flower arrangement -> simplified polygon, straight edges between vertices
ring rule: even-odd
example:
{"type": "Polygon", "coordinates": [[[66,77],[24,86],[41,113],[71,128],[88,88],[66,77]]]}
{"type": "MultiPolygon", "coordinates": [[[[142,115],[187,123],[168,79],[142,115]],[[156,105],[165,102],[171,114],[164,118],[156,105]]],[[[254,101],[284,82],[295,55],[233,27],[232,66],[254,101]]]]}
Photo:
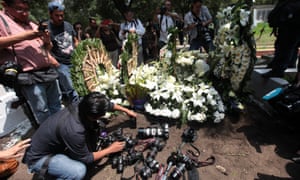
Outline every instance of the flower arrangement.
{"type": "Polygon", "coordinates": [[[245,3],[241,0],[239,2],[222,10],[223,11],[218,12],[217,17],[219,21],[219,30],[216,37],[215,42],[217,46],[215,52],[211,54],[212,66],[213,71],[214,86],[222,93],[222,97],[226,104],[231,106],[233,102],[235,107],[242,107],[237,97],[238,96],[242,98],[247,90],[247,83],[254,66],[256,59],[255,41],[253,37],[252,26],[251,3],[245,3]],[[221,81],[224,83],[219,83],[221,81]]]}
{"type": "Polygon", "coordinates": [[[73,65],[71,69],[72,78],[74,87],[81,97],[89,93],[88,92],[96,91],[100,92],[104,94],[110,98],[112,102],[124,105],[128,105],[129,104],[125,96],[125,92],[123,88],[120,83],[120,71],[115,68],[111,63],[111,61],[106,51],[104,46],[99,39],[89,39],[82,41],[76,49],[72,57],[72,63],[73,65]]]}

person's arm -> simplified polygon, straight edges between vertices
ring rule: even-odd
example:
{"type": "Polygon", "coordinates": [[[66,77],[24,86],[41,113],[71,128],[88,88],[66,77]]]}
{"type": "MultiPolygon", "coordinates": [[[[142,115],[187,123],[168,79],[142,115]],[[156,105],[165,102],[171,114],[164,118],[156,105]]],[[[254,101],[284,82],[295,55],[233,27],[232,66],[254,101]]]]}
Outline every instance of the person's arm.
{"type": "Polygon", "coordinates": [[[125,25],[122,23],[120,26],[119,36],[120,40],[124,40],[125,38],[126,33],[124,31],[125,26],[124,28],[125,25]]]}
{"type": "Polygon", "coordinates": [[[25,140],[24,140],[18,143],[12,147],[6,150],[2,151],[0,151],[0,160],[5,160],[9,159],[18,158],[22,156],[23,154],[20,152],[22,151],[31,145],[29,144],[31,140],[32,139],[27,139],[25,140]]]}
{"type": "Polygon", "coordinates": [[[133,117],[137,117],[137,114],[133,111],[126,108],[117,104],[114,104],[113,109],[113,110],[125,112],[126,114],[133,117]]]}
{"type": "Polygon", "coordinates": [[[189,13],[187,13],[184,18],[184,22],[185,24],[184,29],[185,31],[189,31],[196,27],[197,25],[197,24],[193,22],[192,18],[191,18],[189,13]]]}
{"type": "Polygon", "coordinates": [[[177,13],[167,12],[166,11],[166,15],[167,15],[174,19],[178,21],[183,22],[183,20],[177,13]]]}
{"type": "Polygon", "coordinates": [[[137,19],[138,24],[136,29],[136,33],[141,36],[143,36],[145,33],[145,29],[143,25],[139,19],[137,19]]]}
{"type": "Polygon", "coordinates": [[[124,149],[125,145],[125,142],[115,142],[107,148],[97,152],[94,152],[93,155],[94,161],[97,161],[106,156],[113,153],[119,152],[124,149]]]}
{"type": "Polygon", "coordinates": [[[25,40],[31,40],[41,36],[42,34],[42,33],[36,30],[31,30],[27,31],[14,35],[2,37],[0,37],[0,49],[3,49],[11,46],[17,43],[21,42],[25,40]]]}
{"type": "Polygon", "coordinates": [[[207,7],[203,7],[203,12],[206,18],[207,19],[209,19],[201,24],[204,26],[208,26],[211,22],[212,24],[212,17],[207,7]]]}

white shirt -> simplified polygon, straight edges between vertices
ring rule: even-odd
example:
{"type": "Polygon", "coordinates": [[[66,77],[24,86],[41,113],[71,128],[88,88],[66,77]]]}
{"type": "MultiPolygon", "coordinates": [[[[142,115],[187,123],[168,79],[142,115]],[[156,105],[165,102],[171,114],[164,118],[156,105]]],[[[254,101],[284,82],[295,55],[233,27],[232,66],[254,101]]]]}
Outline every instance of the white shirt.
{"type": "Polygon", "coordinates": [[[167,43],[168,29],[174,27],[175,25],[173,20],[171,16],[169,16],[163,15],[161,20],[161,15],[159,15],[157,16],[160,26],[160,34],[159,41],[161,41],[165,43],[167,43]]]}
{"type": "Polygon", "coordinates": [[[123,31],[127,31],[133,29],[135,30],[137,35],[138,35],[138,41],[139,45],[142,45],[142,37],[145,33],[145,29],[143,25],[139,19],[136,19],[130,22],[126,21],[125,23],[121,23],[120,27],[119,38],[124,41],[126,39],[127,39],[128,34],[127,32],[124,36],[123,34],[123,31]]]}
{"type": "MultiPolygon", "coordinates": [[[[199,13],[198,17],[202,22],[206,22],[211,19],[212,19],[212,17],[207,7],[206,6],[202,6],[201,8],[200,15],[199,13]]],[[[194,19],[196,19],[192,13],[191,11],[187,13],[184,18],[185,27],[186,27],[192,24],[196,23],[198,22],[194,19]]],[[[188,32],[188,33],[190,37],[190,40],[192,40],[196,38],[198,34],[197,33],[197,27],[196,27],[192,29],[188,32]]]]}

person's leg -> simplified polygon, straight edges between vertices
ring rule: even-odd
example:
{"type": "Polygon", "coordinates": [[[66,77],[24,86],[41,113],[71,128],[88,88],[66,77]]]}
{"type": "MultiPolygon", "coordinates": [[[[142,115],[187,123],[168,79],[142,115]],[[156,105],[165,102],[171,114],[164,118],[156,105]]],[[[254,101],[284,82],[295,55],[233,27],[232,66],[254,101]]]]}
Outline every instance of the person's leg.
{"type": "Polygon", "coordinates": [[[272,67],[272,70],[273,72],[278,74],[279,75],[283,75],[284,72],[287,68],[292,58],[293,53],[297,47],[297,44],[298,46],[300,36],[298,35],[299,33],[294,30],[292,30],[289,28],[281,28],[281,29],[278,34],[278,42],[274,59],[272,67]]]}
{"type": "Polygon", "coordinates": [[[195,39],[193,39],[190,44],[190,49],[189,47],[190,52],[192,50],[200,50],[201,44],[199,40],[195,39]]]}
{"type": "Polygon", "coordinates": [[[142,46],[139,46],[138,49],[138,66],[140,66],[143,62],[144,64],[143,50],[142,46]]]}
{"type": "Polygon", "coordinates": [[[49,82],[46,90],[46,94],[48,102],[48,105],[51,115],[61,110],[61,101],[59,89],[58,84],[58,83],[56,80],[52,82],[49,82]]]}
{"type": "Polygon", "coordinates": [[[59,75],[59,85],[60,85],[63,96],[66,96],[67,98],[67,103],[70,103],[76,101],[78,99],[78,95],[76,91],[74,90],[72,81],[71,76],[70,69],[70,65],[66,65],[62,64],[57,68],[59,75]]]}
{"type": "MultiPolygon", "coordinates": [[[[80,180],[84,178],[86,174],[87,170],[86,165],[78,161],[70,159],[68,156],[62,154],[58,154],[51,157],[51,158],[49,162],[48,167],[47,175],[49,175],[56,178],[56,179],[73,180],[80,180]]],[[[48,157],[49,156],[45,156],[45,157],[38,160],[35,164],[30,166],[29,169],[32,172],[39,174],[41,170],[44,163],[48,157]]]]}
{"type": "Polygon", "coordinates": [[[28,102],[39,124],[40,124],[48,118],[51,114],[51,113],[48,107],[48,103],[46,89],[45,84],[36,84],[34,85],[26,86],[22,86],[21,89],[23,95],[28,102]]]}
{"type": "Polygon", "coordinates": [[[118,49],[114,51],[110,51],[109,54],[110,57],[112,61],[112,64],[116,67],[117,67],[119,56],[119,50],[118,49]]]}

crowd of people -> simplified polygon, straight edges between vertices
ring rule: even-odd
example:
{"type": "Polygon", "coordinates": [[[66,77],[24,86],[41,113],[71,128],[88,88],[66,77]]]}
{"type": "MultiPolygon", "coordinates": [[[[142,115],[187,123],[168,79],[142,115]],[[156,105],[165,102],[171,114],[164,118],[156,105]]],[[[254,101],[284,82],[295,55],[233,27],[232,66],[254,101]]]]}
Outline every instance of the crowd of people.
{"type": "MultiPolygon", "coordinates": [[[[200,35],[194,35],[202,32],[195,30],[200,26],[206,26],[213,21],[207,8],[202,5],[202,0],[195,0],[192,4],[193,17],[183,18],[176,13],[172,11],[172,5],[170,0],[166,0],[163,5],[148,22],[146,28],[141,20],[137,18],[132,10],[128,9],[124,12],[124,22],[119,24],[109,20],[104,20],[98,25],[96,18],[90,16],[88,27],[84,28],[81,22],[76,22],[72,24],[64,19],[65,8],[63,4],[53,1],[48,4],[49,20],[36,24],[29,19],[30,4],[29,0],[2,0],[3,9],[0,13],[0,50],[1,54],[0,61],[2,65],[9,61],[21,67],[20,69],[12,69],[15,67],[5,67],[2,78],[11,78],[15,82],[13,86],[19,97],[23,98],[29,105],[39,126],[32,139],[23,141],[10,149],[0,153],[0,166],[5,168],[6,173],[0,172],[4,177],[14,173],[18,164],[15,158],[20,157],[20,151],[27,149],[22,161],[28,165],[28,169],[32,172],[43,176],[47,175],[60,179],[82,179],[86,174],[86,165],[94,162],[109,154],[120,151],[124,148],[124,142],[116,142],[104,150],[96,151],[89,145],[96,142],[88,142],[94,135],[95,122],[108,111],[116,110],[126,112],[129,116],[136,117],[136,113],[124,107],[112,103],[102,94],[93,92],[80,99],[72,84],[70,69],[72,65],[71,58],[74,50],[80,41],[90,38],[100,38],[105,46],[114,66],[118,67],[118,61],[123,43],[127,38],[129,33],[136,33],[138,37],[138,65],[144,63],[145,58],[158,58],[159,49],[167,44],[168,29],[181,23],[181,33],[185,32],[192,37],[196,36],[200,39],[200,35]],[[19,76],[4,76],[12,70],[16,70],[19,76]],[[66,108],[62,108],[63,103],[66,108]]],[[[202,47],[209,51],[204,41],[193,50],[202,47]]],[[[182,37],[179,42],[183,43],[182,37]]]]}
{"type": "MultiPolygon", "coordinates": [[[[179,41],[182,45],[186,34],[190,49],[209,52],[214,50],[213,39],[213,32],[209,27],[213,20],[208,8],[204,6],[202,0],[192,0],[190,11],[183,15],[179,15],[172,10],[171,0],[165,0],[163,5],[154,13],[153,19],[149,19],[145,24],[128,8],[124,13],[124,23],[116,23],[109,19],[98,24],[96,17],[90,17],[88,27],[84,28],[81,22],[76,22],[72,25],[64,19],[65,8],[63,4],[55,1],[48,4],[49,20],[38,25],[29,20],[30,4],[28,0],[2,0],[3,11],[0,11],[0,61],[2,65],[10,59],[22,67],[16,80],[15,89],[20,97],[24,98],[30,106],[36,120],[40,126],[36,131],[31,140],[22,141],[11,149],[0,153],[0,165],[7,163],[14,164],[6,160],[22,156],[18,153],[27,148],[23,161],[28,167],[30,171],[43,176],[47,175],[60,179],[83,179],[87,172],[86,166],[112,153],[120,151],[124,148],[124,142],[117,142],[105,149],[97,151],[90,146],[95,126],[95,122],[108,111],[121,111],[133,117],[137,116],[135,112],[116,104],[111,103],[108,98],[98,92],[93,92],[81,98],[73,87],[70,70],[72,66],[71,58],[74,50],[80,41],[90,38],[100,38],[110,56],[114,66],[118,67],[119,56],[122,50],[122,46],[129,33],[136,33],[138,37],[138,65],[145,63],[148,58],[154,59],[159,56],[159,49],[165,46],[168,40],[168,29],[176,26],[180,29],[179,41]],[[67,107],[62,109],[62,102],[67,107]]],[[[275,54],[277,58],[283,56],[281,48],[293,47],[289,50],[294,52],[299,42],[298,37],[292,45],[286,41],[282,44],[278,43],[275,54]]],[[[275,59],[273,67],[279,69],[273,69],[267,76],[281,75],[288,63],[283,66],[275,65],[279,61],[275,59]]],[[[278,40],[286,38],[285,32],[290,34],[290,27],[280,29],[278,40]]],[[[284,52],[289,54],[293,52],[284,52]]]]}

